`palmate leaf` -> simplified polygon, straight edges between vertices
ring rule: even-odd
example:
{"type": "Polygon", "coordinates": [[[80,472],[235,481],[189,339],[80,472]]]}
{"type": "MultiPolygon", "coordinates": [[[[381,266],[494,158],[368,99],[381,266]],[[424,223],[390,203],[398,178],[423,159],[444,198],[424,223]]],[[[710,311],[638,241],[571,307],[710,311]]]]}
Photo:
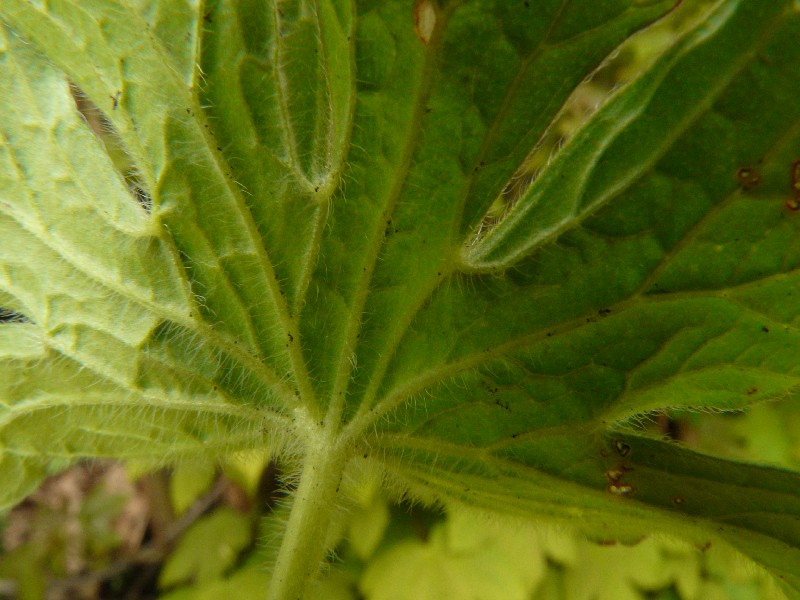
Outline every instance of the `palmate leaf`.
{"type": "Polygon", "coordinates": [[[739,546],[793,589],[800,590],[800,475],[706,457],[625,429],[632,418],[666,407],[733,409],[793,392],[800,382],[797,290],[800,216],[792,210],[800,141],[800,13],[794,1],[724,0],[588,121],[495,226],[486,215],[576,88],[621,42],[671,9],[673,0],[420,2],[319,0],[185,2],[65,0],[43,4],[5,0],[0,15],[5,25],[0,52],[0,306],[20,317],[0,325],[0,469],[7,481],[0,502],[8,507],[34,487],[52,464],[87,456],[146,456],[164,460],[265,446],[298,465],[299,482],[269,592],[271,598],[301,598],[322,557],[341,483],[364,469],[380,469],[389,484],[422,500],[457,501],[528,517],[570,521],[596,537],[629,539],[650,531],[674,531],[702,543],[721,538],[739,546]],[[133,171],[114,162],[77,113],[70,83],[96,104],[126,152],[133,171]]]}

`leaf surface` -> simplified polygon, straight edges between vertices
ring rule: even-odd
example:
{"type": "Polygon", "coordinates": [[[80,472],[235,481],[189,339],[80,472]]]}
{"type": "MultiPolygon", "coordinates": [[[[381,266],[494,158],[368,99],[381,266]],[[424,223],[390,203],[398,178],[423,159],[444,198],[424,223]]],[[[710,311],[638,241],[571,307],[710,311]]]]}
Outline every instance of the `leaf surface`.
{"type": "Polygon", "coordinates": [[[489,218],[578,85],[626,39],[673,8],[671,1],[432,2],[313,0],[258,2],[29,2],[8,0],[0,11],[6,27],[0,52],[0,302],[22,317],[0,325],[2,469],[18,482],[1,493],[0,504],[10,505],[34,486],[54,457],[211,455],[265,444],[289,457],[308,454],[296,501],[317,511],[333,505],[314,491],[338,492],[314,462],[349,471],[375,462],[399,488],[427,500],[457,500],[520,515],[574,522],[596,536],[629,538],[652,529],[677,531],[701,543],[720,538],[734,542],[790,585],[800,590],[800,476],[714,459],[632,433],[632,420],[664,408],[740,409],[756,401],[793,394],[800,382],[797,290],[800,253],[796,207],[800,142],[800,14],[794,1],[722,0],[634,81],[614,95],[565,146],[497,223],[489,218]],[[123,173],[76,111],[74,95],[90,99],[135,168],[123,173]]]}

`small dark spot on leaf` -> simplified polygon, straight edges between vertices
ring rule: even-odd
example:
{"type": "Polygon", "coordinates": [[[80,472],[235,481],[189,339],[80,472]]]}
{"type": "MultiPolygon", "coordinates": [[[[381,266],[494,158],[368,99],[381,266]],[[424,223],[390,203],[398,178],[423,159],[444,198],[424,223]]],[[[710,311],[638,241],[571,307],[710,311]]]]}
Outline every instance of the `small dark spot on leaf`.
{"type": "Polygon", "coordinates": [[[747,395],[753,395],[759,391],[757,387],[752,387],[747,390],[747,395]]]}
{"type": "Polygon", "coordinates": [[[222,152],[222,148],[219,146],[217,146],[217,150],[221,152],[222,152]]]}
{"type": "Polygon", "coordinates": [[[320,186],[316,185],[318,186],[315,186],[314,191],[315,193],[319,191],[320,187],[320,186]]]}
{"type": "Polygon", "coordinates": [[[631,448],[629,444],[620,439],[616,439],[614,442],[614,446],[618,454],[623,457],[627,457],[631,452],[631,448]]]}
{"type": "Polygon", "coordinates": [[[685,504],[685,499],[682,497],[677,496],[672,499],[672,502],[676,505],[681,505],[685,504]]]}
{"type": "Polygon", "coordinates": [[[792,163],[791,168],[791,185],[792,189],[795,199],[800,199],[800,159],[797,159],[792,163]]]}
{"type": "Polygon", "coordinates": [[[119,99],[121,94],[121,90],[117,90],[115,94],[116,95],[110,96],[112,100],[112,110],[116,110],[118,106],[119,99]]]}
{"type": "Polygon", "coordinates": [[[790,174],[790,178],[792,193],[792,198],[786,201],[785,205],[789,210],[794,211],[800,210],[800,159],[796,159],[791,165],[790,174]]]}
{"type": "Polygon", "coordinates": [[[293,335],[289,332],[287,332],[287,335],[289,343],[291,343],[295,340],[294,339],[293,335]]]}
{"type": "Polygon", "coordinates": [[[737,169],[736,176],[744,190],[750,190],[761,182],[761,176],[755,168],[748,166],[744,166],[737,169]]]}
{"type": "Polygon", "coordinates": [[[770,330],[769,329],[767,326],[762,326],[761,330],[765,333],[769,333],[770,330]]]}
{"type": "Polygon", "coordinates": [[[607,314],[611,313],[611,309],[607,308],[603,308],[603,309],[598,310],[598,314],[601,315],[607,315],[607,314]]]}

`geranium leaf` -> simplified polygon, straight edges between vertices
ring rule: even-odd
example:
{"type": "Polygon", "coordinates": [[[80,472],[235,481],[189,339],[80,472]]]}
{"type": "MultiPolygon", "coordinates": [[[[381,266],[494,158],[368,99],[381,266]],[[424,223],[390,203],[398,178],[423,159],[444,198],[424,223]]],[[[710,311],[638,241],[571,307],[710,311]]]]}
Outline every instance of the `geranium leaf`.
{"type": "Polygon", "coordinates": [[[663,408],[732,409],[793,393],[800,382],[797,288],[800,191],[800,55],[796,1],[721,0],[631,83],[612,96],[516,199],[508,194],[532,150],[543,140],[577,86],[629,37],[673,8],[673,0],[459,1],[223,0],[208,3],[63,0],[44,4],[7,0],[0,11],[6,27],[0,52],[0,306],[9,317],[0,326],[0,343],[2,472],[17,478],[0,503],[17,501],[57,461],[100,455],[172,458],[267,446],[296,467],[299,480],[269,594],[275,598],[300,598],[333,536],[331,521],[343,474],[376,467],[401,491],[431,501],[457,500],[528,517],[573,521],[594,536],[631,538],[654,529],[676,531],[697,541],[730,540],[798,590],[800,475],[707,458],[630,432],[636,419],[663,408]],[[75,101],[93,106],[108,146],[87,128],[75,101]]]}

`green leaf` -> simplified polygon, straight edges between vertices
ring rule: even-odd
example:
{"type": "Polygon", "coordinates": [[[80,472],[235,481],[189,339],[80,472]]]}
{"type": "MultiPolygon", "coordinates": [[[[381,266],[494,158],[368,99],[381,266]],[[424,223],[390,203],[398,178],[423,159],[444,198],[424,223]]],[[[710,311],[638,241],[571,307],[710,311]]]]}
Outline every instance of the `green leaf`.
{"type": "Polygon", "coordinates": [[[158,600],[212,600],[223,597],[234,597],[244,600],[261,600],[263,596],[263,591],[268,582],[268,575],[254,565],[234,572],[230,577],[204,582],[202,586],[188,586],[160,596],[158,600]]]}
{"type": "Polygon", "coordinates": [[[366,597],[376,600],[433,600],[441,598],[463,599],[482,598],[489,600],[528,600],[543,577],[546,567],[544,553],[536,551],[540,541],[538,530],[512,522],[503,521],[490,523],[471,512],[462,510],[450,514],[446,522],[435,527],[427,541],[407,540],[399,542],[373,559],[360,581],[360,588],[366,597]]]}
{"type": "Polygon", "coordinates": [[[250,542],[251,532],[248,518],[229,509],[220,508],[210,515],[200,519],[182,536],[176,548],[169,556],[160,575],[159,582],[160,587],[165,588],[190,580],[195,581],[202,585],[220,578],[225,571],[234,564],[240,551],[250,542]]]}
{"type": "Polygon", "coordinates": [[[216,477],[216,471],[213,464],[207,463],[180,463],[175,468],[171,475],[169,482],[171,503],[176,516],[184,513],[192,504],[196,500],[211,487],[216,477]]]}
{"type": "Polygon", "coordinates": [[[13,482],[0,492],[0,505],[9,506],[28,492],[53,464],[88,456],[219,459],[231,451],[264,448],[295,468],[286,481],[298,481],[269,591],[270,598],[302,598],[336,535],[346,482],[369,476],[424,501],[458,501],[519,516],[574,522],[594,537],[632,539],[652,529],[679,533],[697,542],[730,540],[800,593],[800,475],[715,459],[631,431],[636,420],[663,408],[726,410],[794,393],[800,381],[797,289],[800,128],[800,11],[794,1],[720,0],[630,84],[614,94],[516,199],[508,192],[580,83],[629,37],[670,10],[673,0],[546,1],[364,0],[219,0],[205,4],[133,0],[32,2],[5,0],[0,13],[0,240],[0,307],[19,317],[0,325],[0,472],[13,482]],[[95,104],[111,146],[87,129],[74,100],[82,94],[95,104]],[[123,149],[133,171],[107,155],[111,147],[123,149]]]}

